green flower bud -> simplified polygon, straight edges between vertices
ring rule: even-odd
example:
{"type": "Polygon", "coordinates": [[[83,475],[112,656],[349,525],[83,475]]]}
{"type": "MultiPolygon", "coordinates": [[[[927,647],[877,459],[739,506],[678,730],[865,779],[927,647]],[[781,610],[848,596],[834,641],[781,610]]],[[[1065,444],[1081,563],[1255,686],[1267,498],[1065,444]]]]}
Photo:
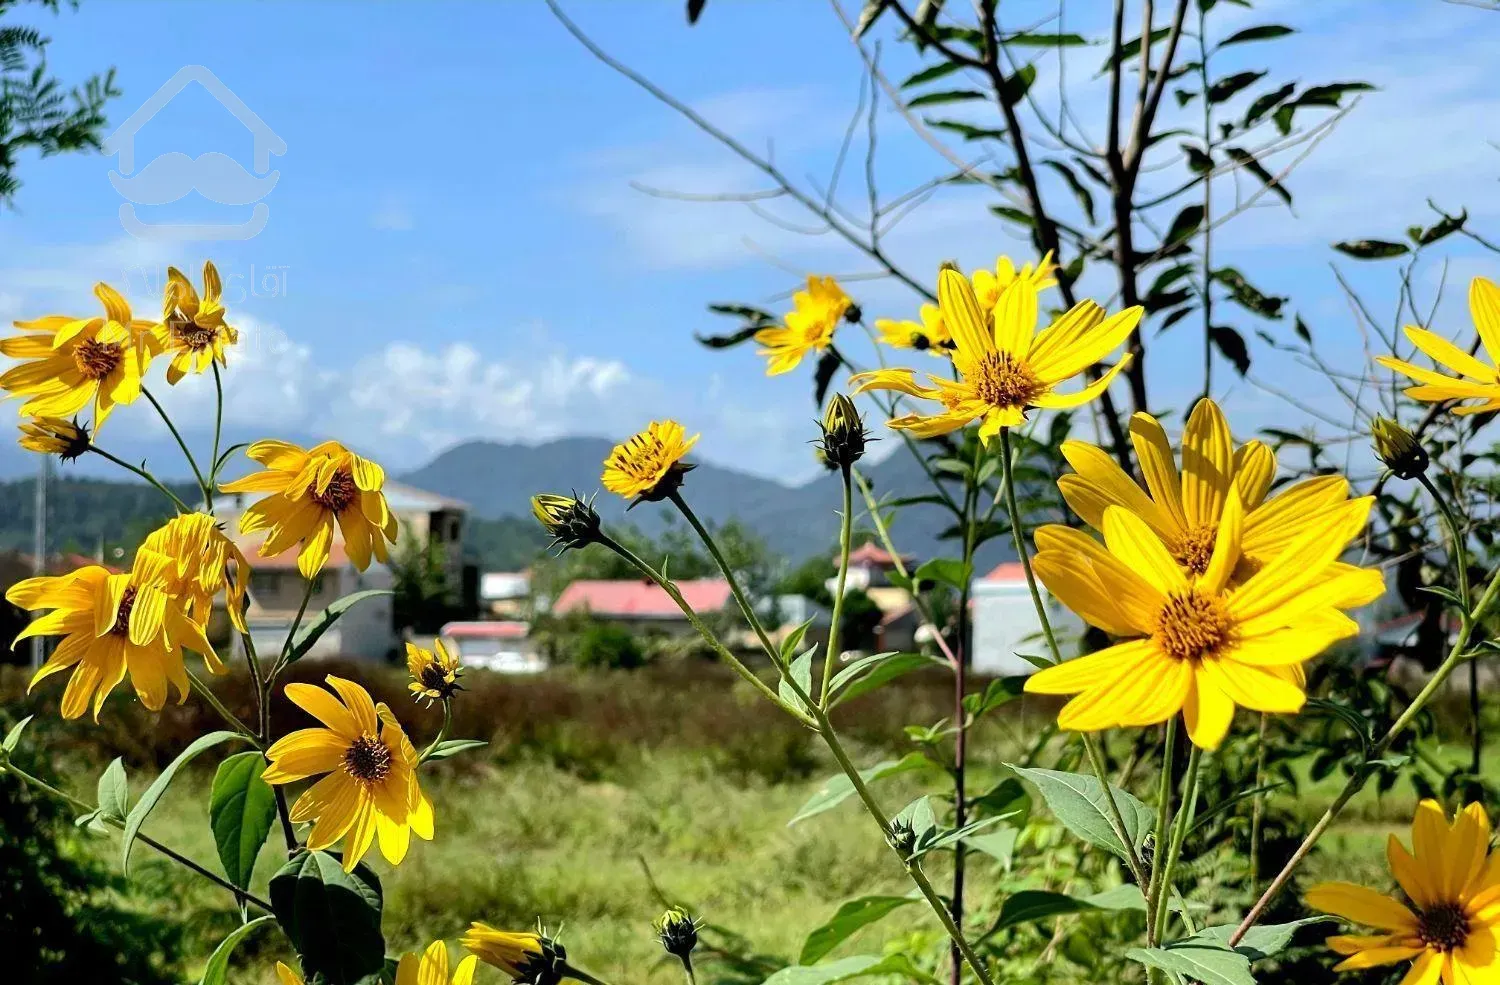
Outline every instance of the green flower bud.
{"type": "Polygon", "coordinates": [[[560,553],[570,548],[580,548],[600,540],[600,517],[589,502],[573,497],[550,494],[539,494],[532,498],[533,513],[539,522],[554,539],[548,548],[558,548],[560,553]]]}
{"type": "Polygon", "coordinates": [[[898,817],[891,820],[889,827],[890,832],[886,842],[904,859],[908,859],[916,848],[916,834],[909,820],[903,817],[898,817]]]}
{"type": "Polygon", "coordinates": [[[1429,455],[1412,433],[1393,420],[1381,417],[1372,422],[1372,435],[1377,456],[1398,478],[1410,480],[1425,473],[1430,463],[1429,455]]]}
{"type": "Polygon", "coordinates": [[[836,392],[829,401],[820,425],[822,434],[818,447],[820,459],[830,470],[847,469],[857,462],[865,453],[868,436],[861,417],[853,401],[844,394],[836,392]]]}
{"type": "Polygon", "coordinates": [[[653,927],[662,946],[666,952],[687,962],[698,941],[698,923],[684,908],[675,906],[669,908],[653,922],[653,927]]]}

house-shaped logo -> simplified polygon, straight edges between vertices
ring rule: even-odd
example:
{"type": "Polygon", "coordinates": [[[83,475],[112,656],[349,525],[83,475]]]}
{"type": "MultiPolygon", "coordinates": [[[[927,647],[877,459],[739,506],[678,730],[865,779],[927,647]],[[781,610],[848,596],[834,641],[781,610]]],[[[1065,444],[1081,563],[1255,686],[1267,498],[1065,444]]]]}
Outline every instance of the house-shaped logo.
{"type": "Polygon", "coordinates": [[[270,209],[263,201],[279,181],[279,171],[270,170],[271,156],[285,154],[288,146],[269,126],[205,66],[193,65],[182,68],[109,136],[102,147],[106,155],[119,155],[118,171],[109,172],[110,183],[127,200],[118,210],[123,227],[135,237],[178,241],[199,240],[244,240],[254,237],[265,227],[270,209]],[[220,152],[207,152],[195,158],[174,150],[154,158],[136,173],[134,138],[138,132],[184,89],[197,82],[251,133],[253,138],[254,172],[245,169],[238,161],[220,152]],[[181,200],[195,191],[214,203],[232,206],[255,205],[248,220],[238,224],[146,223],[136,215],[135,205],[160,205],[181,200]]]}

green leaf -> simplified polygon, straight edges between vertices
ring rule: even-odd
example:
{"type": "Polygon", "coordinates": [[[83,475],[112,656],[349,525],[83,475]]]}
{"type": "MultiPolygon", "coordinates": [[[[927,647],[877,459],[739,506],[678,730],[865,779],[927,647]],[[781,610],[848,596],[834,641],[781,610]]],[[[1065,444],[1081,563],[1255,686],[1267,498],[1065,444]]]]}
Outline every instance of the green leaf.
{"type": "Polygon", "coordinates": [[[923,794],[905,806],[892,820],[904,820],[910,827],[914,836],[915,855],[927,848],[932,840],[937,836],[938,828],[936,817],[929,798],[923,794]]]}
{"type": "MultiPolygon", "coordinates": [[[[809,697],[813,697],[811,678],[813,660],[817,647],[813,647],[794,660],[788,667],[788,675],[809,697]]],[[[787,704],[803,711],[810,711],[784,676],[778,682],[778,694],[787,704]]]]}
{"type": "Polygon", "coordinates": [[[687,0],[686,9],[687,20],[690,25],[696,24],[706,4],[706,0],[687,0]]]}
{"type": "Polygon", "coordinates": [[[1287,36],[1295,33],[1294,29],[1279,25],[1261,25],[1240,30],[1220,43],[1217,47],[1221,48],[1236,44],[1257,41],[1274,39],[1287,36]]]}
{"type": "Polygon", "coordinates": [[[321,974],[329,985],[364,985],[377,979],[385,964],[385,946],[380,924],[383,898],[379,881],[368,867],[359,864],[352,873],[345,873],[338,857],[328,852],[299,850],[270,880],[269,893],[274,914],[299,957],[308,981],[321,974]]]}
{"type": "Polygon", "coordinates": [[[859,955],[811,966],[793,966],[782,969],[764,980],[763,985],[828,985],[854,978],[876,975],[897,975],[937,985],[937,979],[913,966],[908,958],[902,954],[888,955],[859,955]]]}
{"type": "MultiPolygon", "coordinates": [[[[840,773],[830,778],[799,810],[797,814],[788,822],[789,826],[831,809],[854,794],[853,786],[846,774],[840,773]]],[[[859,772],[860,776],[867,785],[901,773],[935,767],[934,763],[920,752],[911,752],[900,760],[886,760],[859,772]]]]}
{"type": "Polygon", "coordinates": [[[293,642],[286,659],[287,664],[293,663],[302,658],[345,612],[362,601],[383,595],[387,596],[395,594],[391,589],[369,589],[351,593],[334,601],[309,624],[302,627],[293,642]]]}
{"type": "Polygon", "coordinates": [[[1136,948],[1126,952],[1127,958],[1172,974],[1185,976],[1204,985],[1256,985],[1250,970],[1250,960],[1243,955],[1224,946],[1186,941],[1157,948],[1136,948]]]}
{"type": "Polygon", "coordinates": [[[1036,890],[1023,890],[1007,897],[1003,903],[1000,914],[990,933],[996,933],[1017,925],[1097,908],[1086,901],[1059,893],[1036,890]]]}
{"type": "Polygon", "coordinates": [[[763,309],[736,303],[714,303],[707,306],[710,312],[722,315],[741,318],[757,326],[775,325],[778,321],[777,316],[763,309]]]}
{"type": "Polygon", "coordinates": [[[1362,82],[1353,82],[1349,83],[1336,83],[1309,88],[1295,101],[1302,106],[1315,106],[1338,107],[1344,95],[1353,92],[1374,91],[1375,86],[1362,82]]]}
{"type": "Polygon", "coordinates": [[[998,831],[967,836],[963,838],[964,843],[970,847],[999,861],[1008,870],[1012,864],[1016,842],[1020,832],[1015,828],[1006,828],[998,831]]]}
{"type": "Polygon", "coordinates": [[[1210,331],[1210,339],[1217,350],[1234,365],[1239,375],[1243,376],[1248,372],[1251,362],[1247,346],[1242,336],[1235,329],[1224,326],[1211,326],[1210,331]]]}
{"type": "Polygon", "coordinates": [[[1018,675],[1008,677],[991,679],[982,693],[966,695],[963,700],[964,709],[974,718],[978,718],[990,711],[1006,704],[1022,695],[1027,677],[1018,675]]]}
{"type": "Polygon", "coordinates": [[[1341,242],[1333,244],[1335,249],[1349,256],[1359,259],[1384,259],[1404,255],[1411,250],[1404,244],[1380,240],[1361,240],[1350,242],[1341,242]]]}
{"type": "Polygon", "coordinates": [[[855,28],[854,34],[855,38],[861,38],[871,29],[888,5],[888,0],[866,0],[855,28]]]}
{"type": "Polygon", "coordinates": [[[882,919],[891,912],[915,901],[913,896],[876,896],[862,897],[844,902],[830,920],[810,933],[804,943],[798,959],[798,965],[812,965],[833,951],[838,945],[861,929],[882,919]]]}
{"type": "Polygon", "coordinates": [[[1442,219],[1437,223],[1419,234],[1416,238],[1418,245],[1425,246],[1436,242],[1462,229],[1468,219],[1468,212],[1464,208],[1457,217],[1444,214],[1442,219]]]}
{"type": "Polygon", "coordinates": [[[14,752],[27,725],[33,720],[34,716],[28,715],[20,720],[8,731],[0,745],[0,751],[7,755],[14,752]]]}
{"type": "Polygon", "coordinates": [[[822,355],[815,368],[814,381],[814,399],[815,407],[820,409],[823,405],[825,396],[835,375],[842,364],[841,356],[837,351],[831,350],[822,355]]]}
{"type": "Polygon", "coordinates": [[[122,759],[117,757],[109,765],[99,778],[97,785],[98,814],[105,819],[123,823],[129,812],[128,781],[122,759]]]}
{"type": "MultiPolygon", "coordinates": [[[[1137,37],[1121,44],[1113,56],[1103,64],[1098,74],[1102,75],[1108,72],[1113,64],[1118,60],[1122,64],[1140,55],[1142,45],[1141,38],[1137,37]]],[[[1159,28],[1150,33],[1149,40],[1152,45],[1165,39],[1171,33],[1169,28],[1159,28]]]]}
{"type": "Polygon", "coordinates": [[[1163,241],[1164,248],[1169,248],[1185,242],[1197,231],[1203,222],[1205,215],[1205,211],[1202,205],[1192,205],[1184,208],[1174,219],[1168,232],[1163,241]]]}
{"type": "MultiPolygon", "coordinates": [[[[1298,930],[1306,926],[1329,921],[1334,918],[1327,916],[1315,916],[1283,924],[1273,925],[1259,925],[1252,927],[1233,949],[1253,962],[1276,955],[1287,947],[1298,930]]],[[[1237,929],[1237,925],[1231,924],[1206,928],[1189,939],[1228,947],[1229,940],[1237,929]]]]}
{"type": "Polygon", "coordinates": [[[1036,79],[1037,71],[1034,65],[1026,65],[1019,69],[1013,75],[1006,77],[1000,89],[1001,98],[1007,106],[1015,106],[1026,94],[1036,79]]]}
{"type": "Polygon", "coordinates": [[[1266,71],[1244,71],[1220,79],[1211,84],[1207,91],[1207,99],[1214,104],[1225,102],[1244,89],[1253,84],[1266,75],[1266,71]]]}
{"type": "Polygon", "coordinates": [[[901,83],[901,88],[909,88],[931,82],[960,70],[964,66],[959,62],[944,61],[916,72],[901,83]]]}
{"type": "Polygon", "coordinates": [[[989,208],[991,212],[999,217],[1029,228],[1035,224],[1033,217],[1023,209],[1002,205],[991,205],[989,208]]]}
{"type": "Polygon", "coordinates": [[[1256,98],[1250,105],[1246,112],[1243,125],[1247,128],[1259,120],[1267,113],[1287,100],[1293,93],[1296,87],[1295,83],[1288,83],[1279,88],[1256,98]]]}
{"type": "Polygon", "coordinates": [[[1004,39],[1003,44],[1010,46],[1065,47],[1089,45],[1091,43],[1081,35],[1070,33],[1061,34],[1052,33],[1022,32],[1008,36],[1004,39]]]}
{"type": "Polygon", "coordinates": [[[972,566],[956,559],[944,558],[935,558],[922,563],[914,573],[914,581],[919,585],[924,582],[929,583],[940,582],[961,591],[966,587],[972,572],[972,566]]]}
{"type": "Polygon", "coordinates": [[[949,90],[922,94],[909,100],[907,104],[909,108],[915,108],[986,99],[986,94],[976,90],[949,90]]]}
{"type": "Polygon", "coordinates": [[[252,932],[267,923],[275,920],[274,916],[264,915],[240,925],[224,938],[211,954],[204,968],[198,985],[225,985],[230,957],[235,947],[252,932]]]}
{"type": "Polygon", "coordinates": [[[810,617],[808,620],[796,627],[788,633],[779,646],[780,659],[783,664],[790,662],[794,657],[814,619],[810,617]]]}
{"type": "MultiPolygon", "coordinates": [[[[1108,849],[1124,858],[1129,854],[1112,829],[1103,787],[1095,777],[1052,770],[1032,769],[1006,764],[1018,776],[1035,786],[1054,815],[1069,830],[1089,843],[1108,849]]],[[[1151,831],[1155,815],[1153,810],[1129,793],[1110,785],[1110,790],[1123,821],[1126,836],[1132,846],[1138,849],[1151,831]]]]}
{"type": "Polygon", "coordinates": [[[246,741],[244,736],[234,731],[217,731],[203,736],[193,742],[165,768],[145,791],[126,817],[122,839],[122,871],[128,875],[132,848],[141,827],[182,767],[204,751],[228,741],[246,741]]]}
{"type": "Polygon", "coordinates": [[[852,666],[842,671],[836,676],[832,685],[835,705],[860,696],[883,686],[893,680],[915,671],[936,666],[945,666],[942,661],[917,653],[878,654],[882,659],[872,665],[859,668],[860,673],[841,684],[840,680],[857,668],[852,666]]]}
{"type": "Polygon", "coordinates": [[[261,776],[267,762],[261,753],[252,751],[229,756],[218,767],[211,789],[209,817],[219,857],[229,881],[240,888],[248,887],[259,853],[275,821],[276,813],[274,793],[261,776]]]}
{"type": "Polygon", "coordinates": [[[439,744],[428,756],[428,760],[438,760],[447,758],[472,749],[482,748],[488,744],[486,740],[470,739],[450,739],[439,744]]]}
{"type": "Polygon", "coordinates": [[[1247,170],[1262,182],[1270,192],[1278,196],[1288,205],[1292,204],[1292,194],[1249,152],[1237,147],[1226,147],[1225,151],[1237,164],[1247,170]]]}
{"type": "MultiPolygon", "coordinates": [[[[939,832],[935,831],[931,840],[921,848],[920,852],[924,853],[952,847],[961,841],[967,842],[971,837],[982,837],[981,833],[1010,818],[1005,815],[986,818],[967,824],[963,827],[939,832]]],[[[1020,814],[1022,810],[1018,809],[1014,814],[1020,814]]]]}
{"type": "Polygon", "coordinates": [[[1092,194],[1076,175],[1073,170],[1063,163],[1055,160],[1044,160],[1042,164],[1055,170],[1069,186],[1090,224],[1095,223],[1095,207],[1092,194]]]}
{"type": "Polygon", "coordinates": [[[932,128],[945,130],[956,133],[968,141],[990,139],[1001,139],[1005,137],[1006,131],[999,129],[981,127],[962,121],[947,120],[924,117],[924,123],[932,128]]]}
{"type": "Polygon", "coordinates": [[[751,339],[767,325],[750,325],[732,333],[721,335],[705,335],[694,333],[695,340],[706,347],[714,349],[720,349],[733,347],[751,339]]]}

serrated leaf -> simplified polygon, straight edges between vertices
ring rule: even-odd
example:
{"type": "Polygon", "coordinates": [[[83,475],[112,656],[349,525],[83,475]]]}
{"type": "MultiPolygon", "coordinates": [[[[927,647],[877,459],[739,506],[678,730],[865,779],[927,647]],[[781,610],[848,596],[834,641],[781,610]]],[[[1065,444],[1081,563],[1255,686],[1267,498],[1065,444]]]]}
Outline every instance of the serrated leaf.
{"type": "MultiPolygon", "coordinates": [[[[1327,922],[1334,918],[1327,916],[1315,916],[1283,924],[1273,925],[1258,925],[1251,928],[1233,949],[1253,962],[1276,955],[1287,947],[1298,930],[1309,925],[1327,922]]],[[[1237,925],[1230,924],[1206,928],[1187,940],[1198,940],[1227,947],[1230,938],[1237,929],[1237,925]]]]}
{"type": "Polygon", "coordinates": [[[445,759],[466,751],[484,747],[488,744],[486,740],[470,739],[449,739],[439,744],[428,756],[428,760],[438,760],[445,759]]]}
{"type": "Polygon", "coordinates": [[[211,790],[209,816],[219,858],[229,881],[242,889],[248,887],[258,856],[275,821],[276,815],[274,792],[261,776],[267,762],[259,752],[245,752],[227,758],[218,766],[211,790]]]}
{"type": "Polygon", "coordinates": [[[274,922],[275,916],[265,915],[242,924],[229,933],[213,951],[204,967],[204,971],[199,981],[199,985],[225,985],[230,958],[235,947],[252,932],[270,922],[274,922]]]}
{"type": "Polygon", "coordinates": [[[806,938],[798,958],[798,964],[803,966],[815,964],[858,931],[882,919],[895,910],[916,901],[914,896],[876,896],[862,897],[844,902],[831,919],[810,933],[806,938]]]}
{"type": "Polygon", "coordinates": [[[1127,958],[1174,975],[1183,976],[1202,985],[1256,985],[1250,970],[1250,960],[1243,955],[1224,947],[1183,942],[1156,948],[1136,948],[1126,952],[1127,958]]]}
{"type": "Polygon", "coordinates": [[[117,757],[109,765],[101,775],[97,784],[97,802],[99,816],[104,819],[123,823],[129,812],[128,780],[122,759],[117,757]]]}
{"type": "Polygon", "coordinates": [[[351,593],[334,601],[309,624],[302,627],[289,648],[285,663],[290,664],[299,660],[307,654],[316,643],[338,620],[342,615],[359,603],[375,597],[395,595],[391,589],[368,589],[351,593]]]}
{"type": "Polygon", "coordinates": [[[121,844],[122,872],[128,875],[132,849],[141,827],[180,770],[202,752],[228,741],[245,741],[245,737],[234,731],[217,731],[200,737],[183,750],[156,778],[129,812],[125,820],[121,844]]]}
{"type": "Polygon", "coordinates": [[[269,893],[274,914],[299,957],[308,981],[321,974],[329,985],[360,985],[384,969],[385,947],[380,923],[384,900],[378,878],[362,863],[346,874],[338,857],[328,852],[299,850],[270,880],[269,893]]]}
{"type": "MultiPolygon", "coordinates": [[[[1110,850],[1124,858],[1129,854],[1112,829],[1103,787],[1096,778],[1080,774],[1029,768],[1006,764],[1008,768],[1037,789],[1058,821],[1074,834],[1090,843],[1110,850]]],[[[1156,812],[1129,793],[1111,785],[1110,790],[1123,821],[1126,837],[1133,848],[1140,848],[1151,830],[1156,812]]]]}
{"type": "MultiPolygon", "coordinates": [[[[829,778],[787,824],[791,826],[835,807],[854,794],[854,788],[847,775],[840,773],[829,778]]],[[[920,752],[911,752],[901,759],[883,761],[859,772],[860,777],[868,785],[902,773],[930,768],[937,765],[920,752]]]]}

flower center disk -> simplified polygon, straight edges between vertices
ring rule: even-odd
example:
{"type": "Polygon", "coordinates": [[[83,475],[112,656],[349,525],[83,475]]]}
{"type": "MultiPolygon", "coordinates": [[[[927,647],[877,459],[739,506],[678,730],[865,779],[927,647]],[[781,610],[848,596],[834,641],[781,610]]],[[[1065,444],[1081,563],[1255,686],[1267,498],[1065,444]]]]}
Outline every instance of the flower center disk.
{"type": "Polygon", "coordinates": [[[171,330],[173,337],[189,349],[198,350],[207,348],[211,346],[217,333],[214,328],[201,326],[194,322],[180,316],[171,321],[171,330]]]}
{"type": "Polygon", "coordinates": [[[128,637],[130,619],[137,593],[136,587],[132,586],[126,588],[122,595],[117,611],[117,617],[110,631],[114,635],[128,637]]]}
{"type": "Polygon", "coordinates": [[[1026,406],[1046,389],[1025,364],[1012,358],[1008,353],[991,353],[984,356],[974,371],[973,385],[977,396],[986,403],[998,407],[1026,406]]]}
{"type": "Polygon", "coordinates": [[[73,357],[77,371],[88,380],[97,381],[106,377],[118,367],[123,358],[123,346],[119,343],[103,343],[90,339],[79,343],[73,350],[73,357]]]}
{"type": "Polygon", "coordinates": [[[1201,575],[1207,570],[1212,556],[1217,534],[1216,527],[1204,525],[1193,528],[1185,533],[1173,548],[1171,553],[1176,561],[1194,575],[1201,575]]]}
{"type": "Polygon", "coordinates": [[[367,782],[381,782],[390,774],[393,758],[390,749],[376,737],[366,734],[354,740],[347,749],[344,755],[344,765],[348,772],[357,779],[367,782]]]}
{"type": "Polygon", "coordinates": [[[1422,912],[1419,920],[1418,935],[1424,943],[1444,951],[1456,950],[1465,944],[1470,930],[1468,916],[1458,903],[1440,903],[1422,912]]]}
{"type": "Polygon", "coordinates": [[[1221,600],[1216,596],[1207,596],[1192,589],[1186,592],[1170,595],[1159,613],[1154,639],[1166,654],[1178,660],[1197,661],[1214,656],[1233,641],[1233,624],[1221,600]]]}
{"type": "Polygon", "coordinates": [[[444,671],[437,664],[433,663],[422,668],[420,675],[420,682],[429,690],[441,691],[448,687],[450,683],[444,671]]]}
{"type": "Polygon", "coordinates": [[[341,513],[351,505],[358,491],[351,473],[345,469],[341,469],[334,474],[325,490],[320,493],[314,488],[310,495],[312,500],[320,506],[335,513],[341,513]]]}

